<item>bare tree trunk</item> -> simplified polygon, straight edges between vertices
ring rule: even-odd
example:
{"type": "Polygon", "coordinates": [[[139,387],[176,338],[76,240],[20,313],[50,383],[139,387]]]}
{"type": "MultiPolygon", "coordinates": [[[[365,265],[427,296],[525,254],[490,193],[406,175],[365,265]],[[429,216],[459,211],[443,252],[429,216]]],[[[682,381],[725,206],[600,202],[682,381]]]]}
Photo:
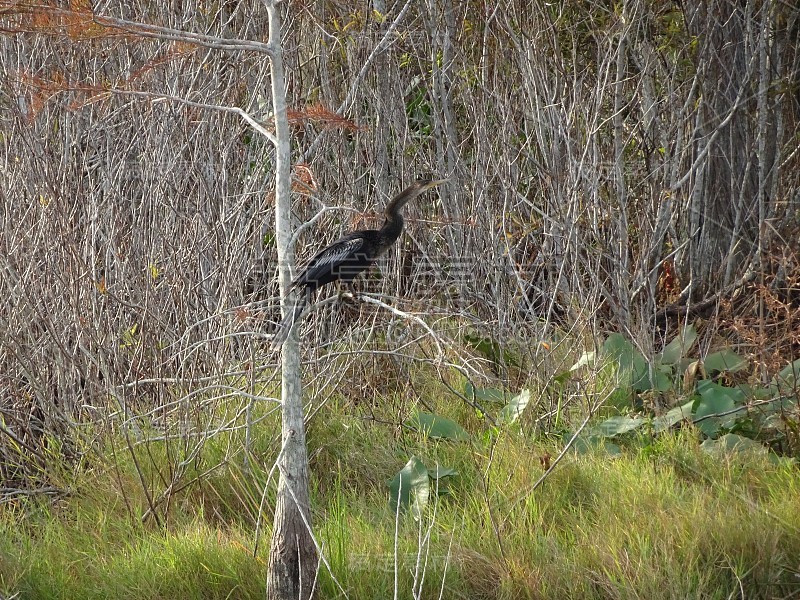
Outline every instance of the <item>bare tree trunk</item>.
{"type": "MultiPolygon", "coordinates": [[[[271,548],[267,576],[267,598],[272,600],[307,599],[313,596],[318,557],[311,531],[311,516],[309,492],[308,458],[305,439],[299,348],[294,332],[283,345],[282,354],[282,449],[278,459],[280,471],[271,548]]],[[[294,263],[294,253],[291,240],[290,153],[290,135],[286,110],[285,83],[280,45],[281,35],[281,22],[276,0],[265,0],[269,18],[270,44],[273,50],[271,79],[276,138],[276,235],[278,251],[279,272],[284,314],[292,308],[286,296],[291,277],[290,268],[294,263]]]]}

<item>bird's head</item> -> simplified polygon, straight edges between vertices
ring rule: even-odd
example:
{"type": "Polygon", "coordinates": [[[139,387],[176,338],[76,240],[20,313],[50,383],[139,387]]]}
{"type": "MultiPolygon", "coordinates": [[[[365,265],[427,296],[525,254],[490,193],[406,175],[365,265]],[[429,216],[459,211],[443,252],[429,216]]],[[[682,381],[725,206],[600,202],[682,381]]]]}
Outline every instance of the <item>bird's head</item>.
{"type": "Polygon", "coordinates": [[[442,179],[435,179],[428,177],[422,177],[417,180],[409,189],[418,188],[418,195],[426,191],[442,184],[450,180],[448,178],[442,179]]]}
{"type": "Polygon", "coordinates": [[[384,213],[388,221],[392,222],[395,221],[402,223],[402,218],[399,211],[409,202],[428,190],[441,184],[449,180],[443,179],[421,178],[397,195],[392,200],[387,206],[384,213]]]}
{"type": "Polygon", "coordinates": [[[391,214],[395,214],[408,202],[414,199],[425,192],[449,180],[446,179],[420,178],[410,186],[398,194],[389,204],[386,211],[387,216],[391,214]]]}

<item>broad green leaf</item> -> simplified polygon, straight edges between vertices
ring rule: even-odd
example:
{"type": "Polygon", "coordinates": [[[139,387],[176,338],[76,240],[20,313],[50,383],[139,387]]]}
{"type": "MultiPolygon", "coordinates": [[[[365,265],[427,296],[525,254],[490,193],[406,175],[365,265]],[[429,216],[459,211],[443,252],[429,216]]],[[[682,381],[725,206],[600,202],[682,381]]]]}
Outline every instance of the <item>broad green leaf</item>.
{"type": "Polygon", "coordinates": [[[390,491],[390,505],[393,511],[402,510],[406,510],[410,505],[415,521],[420,519],[429,499],[430,491],[430,484],[428,470],[424,463],[414,455],[389,483],[390,491]]]}
{"type": "Polygon", "coordinates": [[[644,362],[644,359],[632,343],[619,333],[613,333],[607,337],[602,348],[602,355],[613,360],[618,363],[620,367],[632,366],[636,358],[644,362]]]}
{"type": "Polygon", "coordinates": [[[670,410],[665,414],[654,418],[652,422],[654,431],[657,433],[664,431],[672,427],[678,423],[686,419],[690,419],[693,405],[696,400],[693,399],[681,406],[675,407],[670,410]]]}
{"type": "Polygon", "coordinates": [[[744,402],[745,396],[740,390],[722,386],[708,380],[699,381],[697,387],[700,398],[695,402],[694,411],[694,420],[703,433],[710,437],[714,437],[722,426],[729,427],[736,419],[736,414],[729,414],[718,417],[710,417],[708,416],[729,412],[744,402]]]}
{"type": "Polygon", "coordinates": [[[649,389],[649,379],[647,375],[647,364],[642,354],[626,339],[621,334],[615,333],[609,336],[604,343],[602,351],[603,355],[616,363],[618,376],[623,387],[631,386],[638,391],[649,389]]]}
{"type": "Polygon", "coordinates": [[[710,354],[704,359],[704,364],[707,373],[718,372],[736,372],[748,367],[748,362],[730,349],[726,349],[710,354]]]}
{"type": "Polygon", "coordinates": [[[636,391],[640,392],[655,389],[661,391],[667,391],[671,385],[670,378],[656,369],[651,369],[644,357],[632,344],[620,334],[615,333],[610,335],[606,340],[603,346],[603,355],[614,361],[618,367],[618,374],[621,386],[625,387],[629,385],[636,391]]]}
{"type": "Polygon", "coordinates": [[[572,371],[568,370],[558,374],[553,377],[553,381],[560,384],[564,384],[566,382],[570,379],[572,375],[572,371]]]}
{"type": "Polygon", "coordinates": [[[770,387],[764,387],[760,385],[757,386],[749,384],[739,384],[734,387],[741,392],[745,398],[755,400],[766,400],[772,398],[774,395],[774,390],[771,390],[770,387]]]}
{"type": "Polygon", "coordinates": [[[509,402],[498,414],[498,420],[503,423],[510,424],[516,421],[528,405],[530,400],[530,391],[526,389],[522,391],[509,402]]]}
{"type": "Polygon", "coordinates": [[[506,402],[506,393],[502,390],[491,388],[475,388],[471,383],[467,382],[464,389],[465,395],[469,398],[473,397],[477,400],[483,402],[506,402]]]}
{"type": "Polygon", "coordinates": [[[647,422],[647,419],[640,417],[633,418],[625,416],[613,416],[596,426],[594,430],[597,434],[603,437],[613,437],[634,430],[647,422]]]}
{"type": "Polygon", "coordinates": [[[689,351],[696,340],[697,336],[697,332],[692,324],[680,334],[670,341],[661,353],[661,363],[667,365],[676,365],[689,351]]]}
{"type": "Polygon", "coordinates": [[[590,435],[583,435],[577,438],[569,450],[581,455],[597,451],[599,449],[605,450],[608,455],[614,457],[621,455],[621,450],[619,446],[600,437],[589,434],[590,435]]]}
{"type": "Polygon", "coordinates": [[[489,360],[498,365],[504,363],[515,366],[519,366],[519,360],[509,351],[505,349],[497,342],[489,338],[485,338],[467,333],[464,337],[465,342],[489,360]]]}
{"type": "Polygon", "coordinates": [[[652,378],[651,383],[653,389],[660,392],[664,392],[669,391],[672,387],[672,371],[670,367],[662,365],[654,365],[651,374],[652,378]]]}
{"type": "Polygon", "coordinates": [[[425,434],[430,437],[435,438],[441,438],[455,440],[468,440],[470,437],[469,433],[465,430],[456,422],[448,418],[425,412],[419,411],[406,421],[406,425],[425,434]]]}
{"type": "Polygon", "coordinates": [[[701,448],[707,452],[716,455],[729,455],[739,453],[752,453],[763,454],[768,451],[763,445],[751,439],[734,434],[728,433],[717,439],[707,439],[701,444],[701,448]]]}
{"type": "MultiPolygon", "coordinates": [[[[798,401],[797,397],[776,396],[770,402],[763,404],[758,407],[758,413],[762,415],[771,415],[780,414],[782,415],[788,411],[793,411],[797,410],[798,401]]],[[[782,426],[785,427],[786,423],[782,426]]]]}
{"type": "Polygon", "coordinates": [[[713,400],[723,396],[728,398],[736,405],[741,405],[745,403],[747,398],[744,392],[739,388],[726,387],[709,380],[702,380],[697,383],[697,391],[703,398],[707,398],[713,400]]]}
{"type": "Polygon", "coordinates": [[[428,470],[428,474],[430,478],[436,480],[447,477],[456,475],[459,473],[457,471],[451,468],[442,466],[437,463],[436,468],[428,470]]]}
{"type": "Polygon", "coordinates": [[[800,359],[797,359],[782,369],[773,379],[773,383],[778,389],[778,393],[785,395],[794,394],[800,386],[800,359]]]}

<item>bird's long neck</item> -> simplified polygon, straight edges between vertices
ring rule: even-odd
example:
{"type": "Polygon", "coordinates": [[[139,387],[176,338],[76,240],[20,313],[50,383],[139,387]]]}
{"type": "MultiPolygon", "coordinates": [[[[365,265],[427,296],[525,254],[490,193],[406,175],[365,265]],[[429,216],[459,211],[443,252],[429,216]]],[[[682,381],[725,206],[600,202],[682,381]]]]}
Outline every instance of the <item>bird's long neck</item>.
{"type": "Polygon", "coordinates": [[[388,246],[394,243],[401,235],[404,225],[404,218],[398,213],[391,215],[387,214],[385,222],[379,231],[381,242],[384,246],[388,246]]]}
{"type": "Polygon", "coordinates": [[[400,212],[407,202],[412,199],[417,195],[410,187],[398,195],[388,204],[384,212],[385,217],[385,221],[379,232],[382,245],[386,247],[392,244],[398,239],[402,232],[404,225],[404,220],[400,212]]]}

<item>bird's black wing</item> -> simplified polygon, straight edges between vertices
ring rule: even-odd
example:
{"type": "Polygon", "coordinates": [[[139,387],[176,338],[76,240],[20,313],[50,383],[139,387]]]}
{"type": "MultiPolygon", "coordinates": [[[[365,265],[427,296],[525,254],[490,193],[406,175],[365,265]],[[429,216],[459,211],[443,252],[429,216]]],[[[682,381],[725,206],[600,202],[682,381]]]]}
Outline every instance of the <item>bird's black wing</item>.
{"type": "Polygon", "coordinates": [[[364,245],[365,241],[359,231],[339,239],[321,251],[312,258],[304,269],[292,283],[292,290],[300,285],[313,284],[320,284],[341,264],[358,253],[364,245]]]}
{"type": "Polygon", "coordinates": [[[289,310],[277,329],[272,342],[272,349],[278,349],[284,343],[293,327],[300,319],[305,308],[309,305],[317,288],[332,280],[334,275],[341,266],[356,257],[365,244],[364,236],[359,232],[355,232],[338,240],[315,255],[291,285],[289,291],[299,288],[304,288],[293,308],[289,310]]]}

